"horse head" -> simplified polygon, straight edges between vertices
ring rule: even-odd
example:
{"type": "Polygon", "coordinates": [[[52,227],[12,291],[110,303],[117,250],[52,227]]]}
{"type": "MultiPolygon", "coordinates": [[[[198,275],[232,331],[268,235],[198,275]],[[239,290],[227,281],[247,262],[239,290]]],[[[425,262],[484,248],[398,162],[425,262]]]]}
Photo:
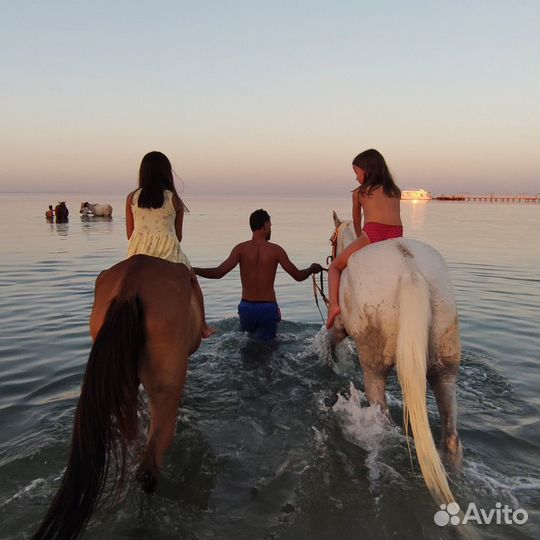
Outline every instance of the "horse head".
{"type": "Polygon", "coordinates": [[[336,229],[340,228],[339,227],[342,223],[342,221],[338,216],[335,210],[333,210],[333,218],[335,226],[336,229]]]}
{"type": "Polygon", "coordinates": [[[84,209],[87,208],[88,208],[88,202],[81,202],[80,213],[83,213],[84,209]]]}
{"type": "Polygon", "coordinates": [[[351,220],[342,221],[334,210],[333,213],[333,218],[335,229],[330,239],[332,246],[332,260],[348,245],[356,238],[353,228],[351,220]]]}

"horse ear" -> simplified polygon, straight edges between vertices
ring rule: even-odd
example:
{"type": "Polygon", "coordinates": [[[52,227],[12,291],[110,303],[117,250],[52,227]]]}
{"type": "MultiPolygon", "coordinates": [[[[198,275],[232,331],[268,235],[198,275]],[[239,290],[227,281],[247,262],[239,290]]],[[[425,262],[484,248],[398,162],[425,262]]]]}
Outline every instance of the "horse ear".
{"type": "Polygon", "coordinates": [[[334,209],[333,211],[333,218],[336,229],[337,228],[342,224],[342,222],[335,211],[334,209]]]}

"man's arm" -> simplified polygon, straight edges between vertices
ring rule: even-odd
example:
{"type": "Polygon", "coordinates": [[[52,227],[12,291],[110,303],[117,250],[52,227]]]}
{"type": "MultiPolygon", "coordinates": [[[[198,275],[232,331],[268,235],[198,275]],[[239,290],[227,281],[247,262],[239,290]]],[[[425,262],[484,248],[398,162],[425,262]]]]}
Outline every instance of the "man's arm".
{"type": "Polygon", "coordinates": [[[279,246],[278,247],[279,252],[278,257],[278,262],[287,273],[297,281],[303,281],[308,278],[312,274],[320,272],[322,268],[318,263],[314,263],[308,268],[301,270],[296,267],[290,260],[287,254],[284,249],[279,246]]]}
{"type": "Polygon", "coordinates": [[[228,258],[224,261],[217,267],[213,268],[206,268],[192,267],[195,274],[202,277],[212,279],[220,279],[233,269],[239,262],[240,258],[240,249],[238,245],[233,248],[228,258]]]}

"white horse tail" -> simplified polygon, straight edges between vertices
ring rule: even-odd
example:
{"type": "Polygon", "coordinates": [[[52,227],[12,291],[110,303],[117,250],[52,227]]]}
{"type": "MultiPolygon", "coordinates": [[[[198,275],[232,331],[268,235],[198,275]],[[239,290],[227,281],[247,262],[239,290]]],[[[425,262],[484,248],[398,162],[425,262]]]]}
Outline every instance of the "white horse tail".
{"type": "Polygon", "coordinates": [[[411,268],[402,275],[399,290],[399,327],[397,341],[396,362],[397,372],[403,395],[404,423],[405,433],[407,437],[409,422],[412,428],[419,465],[426,484],[434,500],[439,504],[453,502],[454,498],[451,492],[444,467],[437,451],[429,425],[426,401],[426,381],[429,329],[431,317],[430,292],[428,283],[422,274],[415,268],[411,268]]]}

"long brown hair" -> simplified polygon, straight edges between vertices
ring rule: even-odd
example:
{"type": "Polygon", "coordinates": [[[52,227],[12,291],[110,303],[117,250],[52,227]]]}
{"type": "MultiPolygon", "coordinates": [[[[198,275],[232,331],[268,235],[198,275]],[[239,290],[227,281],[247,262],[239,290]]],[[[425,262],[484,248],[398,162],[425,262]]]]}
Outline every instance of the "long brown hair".
{"type": "Polygon", "coordinates": [[[139,175],[139,182],[138,187],[142,189],[138,199],[138,206],[142,208],[160,208],[164,202],[164,190],[170,190],[187,212],[187,209],[180,198],[176,190],[174,183],[172,166],[168,158],[162,153],[157,151],[153,151],[146,154],[143,158],[140,166],[139,175]]]}
{"type": "Polygon", "coordinates": [[[352,162],[353,166],[357,166],[363,170],[365,174],[365,180],[359,189],[362,195],[370,195],[375,188],[382,187],[385,194],[390,197],[401,198],[401,191],[394,181],[385,161],[383,156],[376,149],[369,149],[357,155],[352,162]]]}

